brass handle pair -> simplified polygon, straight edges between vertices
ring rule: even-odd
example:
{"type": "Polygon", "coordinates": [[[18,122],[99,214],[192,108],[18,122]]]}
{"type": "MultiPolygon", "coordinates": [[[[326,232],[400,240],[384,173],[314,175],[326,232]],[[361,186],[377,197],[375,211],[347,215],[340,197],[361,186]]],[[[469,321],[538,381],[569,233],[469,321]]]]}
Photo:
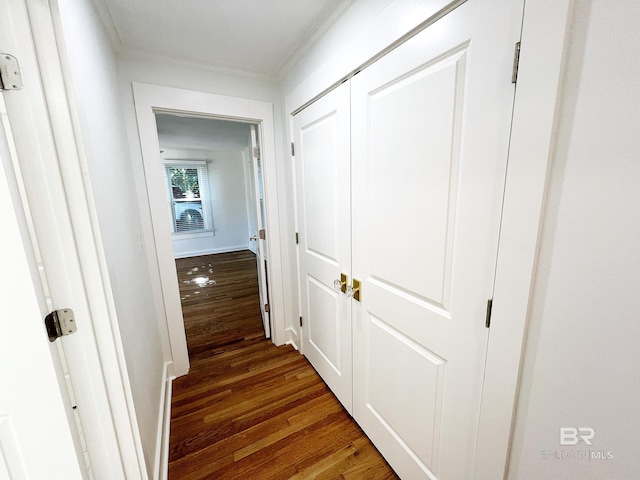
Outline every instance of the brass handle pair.
{"type": "Polygon", "coordinates": [[[360,301],[360,288],[361,284],[359,280],[353,278],[352,285],[348,285],[348,279],[345,274],[341,274],[340,280],[334,280],[334,289],[343,293],[348,297],[353,297],[356,301],[360,301]]]}

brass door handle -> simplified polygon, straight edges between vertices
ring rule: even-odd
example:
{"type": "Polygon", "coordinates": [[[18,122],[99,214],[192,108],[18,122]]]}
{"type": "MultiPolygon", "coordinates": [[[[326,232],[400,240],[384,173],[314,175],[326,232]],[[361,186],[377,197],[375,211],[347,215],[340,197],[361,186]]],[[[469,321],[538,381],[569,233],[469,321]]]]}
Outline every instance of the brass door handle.
{"type": "Polygon", "coordinates": [[[340,275],[340,280],[336,279],[333,284],[336,291],[341,291],[342,293],[346,293],[348,287],[347,286],[347,277],[344,273],[340,275]]]}
{"type": "Polygon", "coordinates": [[[347,286],[345,294],[349,297],[353,297],[353,299],[357,301],[361,301],[361,282],[358,280],[354,278],[352,281],[352,286],[347,286]]]}

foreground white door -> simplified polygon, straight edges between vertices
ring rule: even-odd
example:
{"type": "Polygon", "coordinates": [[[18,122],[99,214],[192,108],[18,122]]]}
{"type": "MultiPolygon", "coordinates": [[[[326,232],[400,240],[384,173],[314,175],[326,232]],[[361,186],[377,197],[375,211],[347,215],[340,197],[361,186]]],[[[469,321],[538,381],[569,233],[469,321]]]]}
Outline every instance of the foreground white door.
{"type": "Polygon", "coordinates": [[[346,408],[351,413],[352,393],[351,326],[350,303],[339,287],[341,274],[349,274],[351,270],[349,120],[349,84],[346,83],[294,116],[295,158],[299,239],[300,290],[303,331],[302,347],[305,355],[346,408]]]}
{"type": "Polygon", "coordinates": [[[253,179],[256,207],[255,209],[257,213],[256,217],[257,232],[254,233],[250,240],[257,242],[256,256],[258,276],[261,314],[266,338],[271,338],[270,315],[267,274],[267,246],[265,234],[266,228],[264,195],[262,167],[259,144],[257,133],[257,126],[251,124],[251,143],[253,179]]]}
{"type": "MultiPolygon", "coordinates": [[[[2,247],[0,253],[0,303],[2,307],[0,345],[0,480],[13,480],[51,478],[54,471],[57,478],[78,479],[82,476],[53,363],[51,348],[46,332],[40,307],[42,303],[33,281],[18,222],[20,206],[17,191],[10,188],[13,175],[4,131],[0,121],[0,223],[2,227],[2,247]]],[[[0,97],[0,110],[4,110],[4,104],[0,97]]]]}
{"type": "Polygon", "coordinates": [[[352,83],[352,154],[353,276],[362,282],[360,302],[354,301],[354,417],[402,479],[472,480],[488,332],[485,326],[486,305],[492,293],[514,89],[511,74],[514,45],[520,37],[522,1],[484,1],[470,0],[353,78],[352,83]]]}

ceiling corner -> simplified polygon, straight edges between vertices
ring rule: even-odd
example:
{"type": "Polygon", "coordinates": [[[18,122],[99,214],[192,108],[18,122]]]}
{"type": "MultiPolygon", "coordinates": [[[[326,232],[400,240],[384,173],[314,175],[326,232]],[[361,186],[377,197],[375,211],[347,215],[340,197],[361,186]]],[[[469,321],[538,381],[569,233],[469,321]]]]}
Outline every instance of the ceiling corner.
{"type": "Polygon", "coordinates": [[[124,46],[107,3],[103,0],[90,0],[98,14],[99,17],[111,41],[113,47],[118,51],[124,46]]]}
{"type": "Polygon", "coordinates": [[[276,73],[276,77],[281,80],[291,71],[296,64],[304,55],[318,40],[326,32],[334,25],[351,6],[357,0],[335,0],[331,6],[326,10],[324,15],[319,19],[309,33],[299,44],[293,52],[283,63],[276,73]]]}

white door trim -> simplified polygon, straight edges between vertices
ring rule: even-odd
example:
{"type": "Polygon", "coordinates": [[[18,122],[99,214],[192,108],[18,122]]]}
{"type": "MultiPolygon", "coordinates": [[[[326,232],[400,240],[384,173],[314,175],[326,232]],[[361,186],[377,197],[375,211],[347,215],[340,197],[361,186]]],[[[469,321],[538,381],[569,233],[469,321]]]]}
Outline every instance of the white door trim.
{"type": "Polygon", "coordinates": [[[500,239],[499,243],[490,332],[485,371],[485,377],[476,456],[476,479],[506,479],[510,450],[511,436],[517,400],[521,362],[526,335],[526,329],[535,276],[547,185],[547,174],[553,154],[557,108],[572,0],[526,0],[525,5],[519,69],[516,90],[500,239]]]}
{"type": "MultiPolygon", "coordinates": [[[[490,480],[506,478],[513,422],[518,394],[520,370],[537,259],[538,244],[546,194],[547,174],[553,152],[556,115],[571,8],[573,0],[526,0],[523,23],[522,46],[515,99],[512,131],[493,302],[493,306],[475,462],[475,479],[490,480]]],[[[286,98],[286,110],[289,114],[288,131],[290,140],[294,138],[293,113],[302,105],[317,85],[312,75],[286,98]],[[305,97],[296,94],[303,91],[307,93],[305,97]]]]}
{"type": "Polygon", "coordinates": [[[63,49],[60,22],[56,1],[10,0],[6,8],[9,14],[0,16],[0,28],[14,34],[14,39],[3,43],[20,61],[24,84],[24,90],[12,92],[5,97],[18,157],[18,175],[24,183],[24,205],[33,221],[31,232],[39,269],[46,278],[45,293],[51,308],[69,307],[74,310],[79,327],[75,335],[58,340],[63,346],[86,440],[92,471],[96,477],[143,479],[148,478],[115,310],[90,187],[85,181],[86,161],[82,152],[76,113],[71,93],[66,86],[69,76],[63,49]]]}
{"type": "Polygon", "coordinates": [[[272,327],[272,339],[276,345],[284,343],[284,304],[280,246],[280,227],[278,205],[273,108],[272,103],[162,86],[133,82],[133,90],[145,178],[137,180],[142,190],[147,192],[151,214],[154,238],[145,240],[148,245],[155,245],[157,263],[159,271],[174,368],[174,373],[178,376],[186,374],[189,368],[189,361],[172,246],[160,166],[159,145],[154,111],[168,111],[198,114],[251,123],[260,124],[261,152],[264,170],[263,174],[268,252],[270,268],[268,274],[269,278],[272,327]]]}

